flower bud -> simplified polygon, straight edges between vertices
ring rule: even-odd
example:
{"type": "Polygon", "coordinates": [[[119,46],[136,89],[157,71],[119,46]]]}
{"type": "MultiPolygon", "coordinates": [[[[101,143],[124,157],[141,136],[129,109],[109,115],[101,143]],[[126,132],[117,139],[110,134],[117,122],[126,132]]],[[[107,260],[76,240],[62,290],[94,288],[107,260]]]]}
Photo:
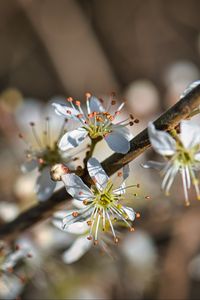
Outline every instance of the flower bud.
{"type": "Polygon", "coordinates": [[[50,172],[51,178],[54,181],[60,181],[62,180],[61,177],[63,175],[70,172],[69,171],[69,170],[65,165],[61,164],[56,164],[51,168],[50,172]]]}

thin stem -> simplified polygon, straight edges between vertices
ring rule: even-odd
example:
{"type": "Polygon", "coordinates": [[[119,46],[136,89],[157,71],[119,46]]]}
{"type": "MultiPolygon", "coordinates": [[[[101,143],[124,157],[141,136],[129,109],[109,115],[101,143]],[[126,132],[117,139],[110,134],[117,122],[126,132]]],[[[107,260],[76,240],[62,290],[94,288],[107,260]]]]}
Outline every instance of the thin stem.
{"type": "MultiPolygon", "coordinates": [[[[19,234],[32,226],[40,221],[44,220],[51,216],[54,211],[58,208],[60,204],[71,199],[70,195],[66,193],[66,188],[62,188],[54,193],[50,199],[42,203],[36,205],[30,208],[22,213],[15,219],[7,224],[3,224],[0,228],[0,239],[15,240],[19,234]]],[[[179,124],[181,120],[188,118],[193,111],[199,107],[200,103],[200,84],[187,94],[178,102],[172,107],[158,118],[154,123],[157,129],[169,131],[175,128],[179,124]]],[[[130,151],[124,155],[115,153],[105,160],[102,165],[108,175],[112,175],[124,166],[133,160],[141,154],[150,147],[150,142],[148,138],[148,134],[147,129],[145,129],[130,141],[130,151]]],[[[90,179],[88,175],[86,169],[82,178],[89,186],[90,183],[90,179]]]]}

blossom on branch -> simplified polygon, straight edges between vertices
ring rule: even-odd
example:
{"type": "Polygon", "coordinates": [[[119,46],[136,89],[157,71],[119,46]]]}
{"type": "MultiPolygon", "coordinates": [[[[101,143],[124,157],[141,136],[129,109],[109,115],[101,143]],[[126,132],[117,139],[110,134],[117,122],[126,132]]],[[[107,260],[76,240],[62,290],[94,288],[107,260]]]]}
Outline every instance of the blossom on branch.
{"type": "Polygon", "coordinates": [[[132,135],[126,127],[128,125],[132,125],[138,122],[138,120],[134,119],[132,115],[128,118],[122,121],[116,122],[118,123],[113,123],[117,118],[121,111],[124,105],[124,101],[120,106],[116,108],[114,112],[110,112],[111,108],[116,105],[116,101],[112,97],[105,110],[102,102],[104,101],[98,99],[90,94],[91,93],[86,93],[86,101],[87,113],[82,109],[80,101],[75,101],[71,97],[67,99],[68,105],[66,105],[55,103],[51,104],[54,106],[56,114],[63,116],[67,119],[71,119],[79,123],[80,126],[76,129],[65,133],[59,142],[59,147],[62,151],[66,151],[70,149],[74,148],[80,145],[85,139],[88,135],[92,140],[98,140],[105,139],[109,147],[114,151],[118,153],[127,153],[130,149],[130,140],[132,137],[132,135]]]}
{"type": "Polygon", "coordinates": [[[162,183],[162,188],[166,193],[168,195],[173,182],[177,174],[180,173],[182,178],[183,187],[186,205],[190,205],[189,201],[188,192],[192,184],[194,186],[198,200],[200,200],[199,181],[197,178],[196,171],[200,170],[200,127],[190,121],[182,121],[180,124],[180,135],[175,133],[173,138],[169,133],[162,131],[156,129],[154,123],[149,123],[148,130],[149,138],[152,146],[154,150],[165,158],[166,162],[160,162],[150,161],[142,165],[145,168],[153,168],[159,170],[164,177],[162,183]]]}
{"type": "Polygon", "coordinates": [[[80,202],[82,206],[82,208],[66,212],[63,221],[63,230],[79,230],[78,228],[86,221],[88,226],[90,227],[87,238],[89,240],[94,240],[94,244],[98,244],[99,230],[103,232],[108,231],[110,227],[115,243],[118,243],[118,241],[113,224],[120,220],[132,231],[134,231],[132,223],[136,217],[139,217],[131,207],[123,206],[120,202],[126,198],[126,189],[132,187],[138,187],[138,185],[126,186],[125,181],[129,173],[128,165],[124,167],[124,172],[118,172],[118,177],[121,182],[120,186],[114,188],[114,183],[106,174],[98,160],[94,158],[90,158],[88,161],[87,166],[89,174],[94,184],[89,188],[81,179],[81,178],[74,174],[66,174],[62,176],[62,179],[68,192],[72,197],[80,202]]]}

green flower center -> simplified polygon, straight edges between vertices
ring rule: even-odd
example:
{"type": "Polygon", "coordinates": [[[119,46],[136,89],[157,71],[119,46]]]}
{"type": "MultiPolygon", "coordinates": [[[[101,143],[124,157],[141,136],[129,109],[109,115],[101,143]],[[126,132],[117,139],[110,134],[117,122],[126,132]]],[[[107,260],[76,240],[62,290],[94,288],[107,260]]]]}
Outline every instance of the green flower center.
{"type": "Polygon", "coordinates": [[[94,203],[98,208],[104,208],[104,209],[108,208],[113,205],[114,202],[118,200],[119,200],[119,196],[115,194],[114,194],[112,190],[113,186],[112,182],[108,182],[105,188],[101,191],[97,189],[97,188],[93,186],[93,192],[95,196],[94,203]]]}
{"type": "Polygon", "coordinates": [[[39,155],[38,159],[41,160],[40,168],[40,172],[44,167],[48,166],[52,166],[58,163],[62,162],[62,158],[59,150],[57,144],[56,144],[52,147],[47,146],[45,150],[39,155]]]}

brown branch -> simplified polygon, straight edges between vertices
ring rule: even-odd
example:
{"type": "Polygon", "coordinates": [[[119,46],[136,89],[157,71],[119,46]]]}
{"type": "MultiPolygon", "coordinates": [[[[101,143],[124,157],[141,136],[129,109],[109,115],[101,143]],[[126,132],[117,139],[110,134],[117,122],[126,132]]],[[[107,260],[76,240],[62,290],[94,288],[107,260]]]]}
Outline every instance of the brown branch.
{"type": "MultiPolygon", "coordinates": [[[[70,196],[66,191],[64,187],[62,189],[54,193],[51,198],[43,203],[38,204],[34,206],[22,213],[13,221],[3,225],[0,229],[0,239],[15,239],[18,234],[29,228],[36,223],[45,219],[51,216],[53,211],[62,203],[67,200],[70,200],[70,196]]],[[[187,118],[193,110],[197,108],[200,104],[200,84],[189,93],[185,96],[171,108],[159,117],[154,123],[158,129],[166,130],[170,130],[177,126],[181,120],[187,118]]],[[[104,168],[108,175],[112,175],[118,170],[130,162],[145,151],[146,149],[150,147],[150,143],[148,137],[147,128],[139,134],[134,138],[130,141],[131,147],[129,152],[124,155],[115,153],[105,160],[102,164],[104,168]]],[[[89,175],[84,176],[84,181],[89,184],[90,182],[89,175]]]]}

